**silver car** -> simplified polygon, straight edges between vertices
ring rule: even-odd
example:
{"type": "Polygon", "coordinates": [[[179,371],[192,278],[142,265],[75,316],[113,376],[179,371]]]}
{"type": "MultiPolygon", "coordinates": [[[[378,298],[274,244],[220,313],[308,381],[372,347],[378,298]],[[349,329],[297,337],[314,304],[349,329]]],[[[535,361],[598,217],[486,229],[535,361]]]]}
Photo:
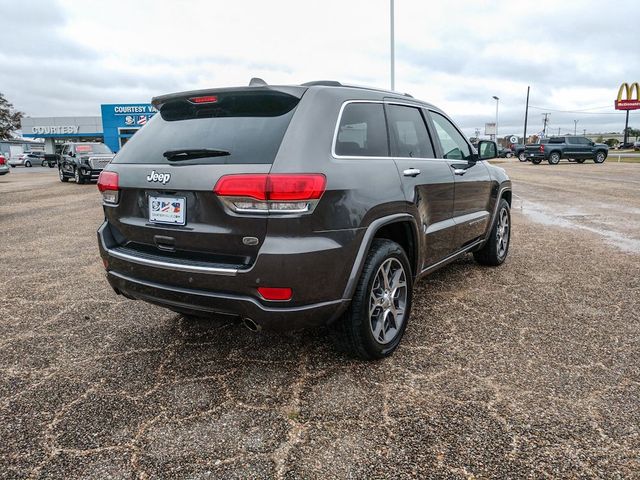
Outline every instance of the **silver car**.
{"type": "Polygon", "coordinates": [[[8,162],[11,167],[22,166],[28,167],[37,166],[44,166],[44,152],[26,152],[16,156],[12,156],[8,162]]]}

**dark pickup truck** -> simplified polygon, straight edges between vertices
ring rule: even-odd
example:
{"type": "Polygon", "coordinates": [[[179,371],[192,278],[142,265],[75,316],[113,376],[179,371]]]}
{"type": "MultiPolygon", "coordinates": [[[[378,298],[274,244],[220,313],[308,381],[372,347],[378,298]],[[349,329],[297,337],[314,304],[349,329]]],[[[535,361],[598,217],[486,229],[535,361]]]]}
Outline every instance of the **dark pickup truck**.
{"type": "Polygon", "coordinates": [[[554,137],[542,139],[540,143],[526,145],[525,152],[526,160],[530,161],[535,164],[540,164],[543,160],[547,160],[550,165],[557,165],[562,158],[579,163],[584,163],[585,160],[590,159],[599,164],[604,162],[608,155],[608,146],[605,144],[595,143],[586,137],[572,136],[554,137]]]}

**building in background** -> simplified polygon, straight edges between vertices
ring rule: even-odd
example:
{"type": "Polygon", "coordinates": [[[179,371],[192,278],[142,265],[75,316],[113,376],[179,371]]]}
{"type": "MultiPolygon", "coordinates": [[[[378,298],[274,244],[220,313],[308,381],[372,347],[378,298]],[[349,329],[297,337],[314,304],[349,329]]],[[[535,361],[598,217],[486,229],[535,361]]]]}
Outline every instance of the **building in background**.
{"type": "Polygon", "coordinates": [[[22,122],[22,136],[28,139],[44,139],[44,149],[46,154],[56,154],[56,144],[67,142],[79,142],[83,141],[104,142],[116,153],[139,129],[143,127],[157,111],[151,104],[142,104],[101,104],[101,116],[63,117],[23,117],[22,122]]]}

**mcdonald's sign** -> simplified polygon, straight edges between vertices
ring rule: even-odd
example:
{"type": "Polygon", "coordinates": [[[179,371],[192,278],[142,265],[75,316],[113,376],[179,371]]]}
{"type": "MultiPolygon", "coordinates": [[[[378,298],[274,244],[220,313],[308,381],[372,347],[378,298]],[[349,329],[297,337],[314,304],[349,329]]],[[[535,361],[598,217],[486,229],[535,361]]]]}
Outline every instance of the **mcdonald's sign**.
{"type": "Polygon", "coordinates": [[[640,109],[640,86],[638,82],[633,83],[630,85],[625,82],[620,86],[617,98],[615,102],[615,108],[618,110],[633,110],[640,109]],[[626,93],[626,99],[623,99],[623,93],[626,93]],[[633,98],[635,91],[635,99],[633,98]]]}

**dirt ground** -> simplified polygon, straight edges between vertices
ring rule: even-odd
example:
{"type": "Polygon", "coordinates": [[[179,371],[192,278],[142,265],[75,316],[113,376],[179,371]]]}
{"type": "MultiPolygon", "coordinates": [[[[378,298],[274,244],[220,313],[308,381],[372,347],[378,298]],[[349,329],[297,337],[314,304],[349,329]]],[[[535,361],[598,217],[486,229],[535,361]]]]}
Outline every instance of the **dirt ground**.
{"type": "Polygon", "coordinates": [[[0,179],[0,478],[447,478],[500,477],[639,478],[640,466],[640,164],[537,165],[502,162],[514,180],[513,233],[510,256],[502,268],[481,268],[468,256],[417,284],[412,318],[400,349],[389,359],[375,363],[361,363],[337,354],[325,330],[283,335],[253,333],[239,326],[211,321],[191,322],[167,310],[116,296],[106,284],[94,234],[103,217],[96,185],[61,184],[52,169],[16,170],[0,179]]]}

